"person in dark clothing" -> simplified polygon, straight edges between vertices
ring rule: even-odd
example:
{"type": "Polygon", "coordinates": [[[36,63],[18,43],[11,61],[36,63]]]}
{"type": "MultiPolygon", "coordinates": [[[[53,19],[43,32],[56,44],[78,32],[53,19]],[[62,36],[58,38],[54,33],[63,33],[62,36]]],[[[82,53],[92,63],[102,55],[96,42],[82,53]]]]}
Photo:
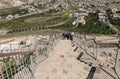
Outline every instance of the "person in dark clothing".
{"type": "Polygon", "coordinates": [[[66,33],[68,34],[68,40],[70,40],[70,33],[66,33]]]}
{"type": "Polygon", "coordinates": [[[69,33],[67,33],[66,36],[67,40],[69,40],[69,33]]]}
{"type": "Polygon", "coordinates": [[[69,38],[72,42],[73,41],[73,37],[71,33],[69,33],[69,38]]]}
{"type": "Polygon", "coordinates": [[[70,40],[73,41],[73,37],[74,36],[70,35],[70,40]]]}
{"type": "Polygon", "coordinates": [[[63,33],[62,35],[63,39],[65,39],[73,41],[73,36],[70,32],[68,33],[63,33]]]}
{"type": "Polygon", "coordinates": [[[62,35],[64,41],[65,37],[65,34],[64,33],[62,35]]]}
{"type": "Polygon", "coordinates": [[[64,35],[65,39],[67,38],[68,40],[68,36],[66,32],[64,35]]]}

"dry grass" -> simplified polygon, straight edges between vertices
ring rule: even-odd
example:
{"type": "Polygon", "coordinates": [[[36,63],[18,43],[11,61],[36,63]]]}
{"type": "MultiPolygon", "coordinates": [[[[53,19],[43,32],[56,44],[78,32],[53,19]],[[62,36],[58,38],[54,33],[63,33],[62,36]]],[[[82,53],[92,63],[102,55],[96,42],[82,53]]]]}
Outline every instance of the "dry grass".
{"type": "Polygon", "coordinates": [[[88,71],[89,71],[89,68],[88,67],[84,67],[85,70],[88,71]]]}
{"type": "Polygon", "coordinates": [[[100,68],[96,68],[95,74],[96,73],[100,73],[101,72],[100,68]]]}

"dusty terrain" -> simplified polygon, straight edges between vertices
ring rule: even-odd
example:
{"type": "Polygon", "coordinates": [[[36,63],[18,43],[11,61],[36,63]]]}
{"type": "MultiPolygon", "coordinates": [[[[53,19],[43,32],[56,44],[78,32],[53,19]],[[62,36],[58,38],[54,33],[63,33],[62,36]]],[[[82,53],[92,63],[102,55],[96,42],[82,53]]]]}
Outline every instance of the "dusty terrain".
{"type": "Polygon", "coordinates": [[[57,46],[55,46],[54,50],[50,53],[49,58],[45,60],[45,61],[40,64],[36,70],[36,71],[35,75],[36,79],[86,79],[89,73],[91,67],[90,67],[85,64],[79,62],[81,61],[77,61],[76,57],[77,58],[79,54],[78,52],[74,52],[72,51],[76,48],[74,47],[72,47],[71,42],[72,41],[62,40],[59,42],[58,42],[57,46]]]}

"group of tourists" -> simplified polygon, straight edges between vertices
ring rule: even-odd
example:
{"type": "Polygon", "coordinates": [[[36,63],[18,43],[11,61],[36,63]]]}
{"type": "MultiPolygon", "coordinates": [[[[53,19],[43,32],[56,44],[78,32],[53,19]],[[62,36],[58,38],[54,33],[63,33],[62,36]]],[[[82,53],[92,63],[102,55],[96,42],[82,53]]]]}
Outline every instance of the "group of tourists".
{"type": "Polygon", "coordinates": [[[68,32],[70,33],[63,33],[62,35],[63,39],[65,39],[73,41],[73,34],[75,33],[71,32],[68,32]]]}

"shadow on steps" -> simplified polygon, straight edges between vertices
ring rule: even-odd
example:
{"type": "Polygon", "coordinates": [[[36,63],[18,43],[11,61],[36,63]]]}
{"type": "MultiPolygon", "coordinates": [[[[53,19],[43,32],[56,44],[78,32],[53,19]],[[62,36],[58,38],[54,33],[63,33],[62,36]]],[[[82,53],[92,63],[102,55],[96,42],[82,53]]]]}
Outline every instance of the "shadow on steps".
{"type": "Polygon", "coordinates": [[[87,79],[93,79],[94,73],[95,75],[96,67],[92,67],[88,75],[87,79]]]}
{"type": "Polygon", "coordinates": [[[71,46],[74,47],[76,45],[74,44],[71,46]]]}
{"type": "Polygon", "coordinates": [[[80,60],[81,56],[82,58],[83,52],[80,52],[79,57],[78,55],[77,60],[80,60]]]}
{"type": "Polygon", "coordinates": [[[78,48],[77,46],[73,51],[75,52],[78,48]]]}

